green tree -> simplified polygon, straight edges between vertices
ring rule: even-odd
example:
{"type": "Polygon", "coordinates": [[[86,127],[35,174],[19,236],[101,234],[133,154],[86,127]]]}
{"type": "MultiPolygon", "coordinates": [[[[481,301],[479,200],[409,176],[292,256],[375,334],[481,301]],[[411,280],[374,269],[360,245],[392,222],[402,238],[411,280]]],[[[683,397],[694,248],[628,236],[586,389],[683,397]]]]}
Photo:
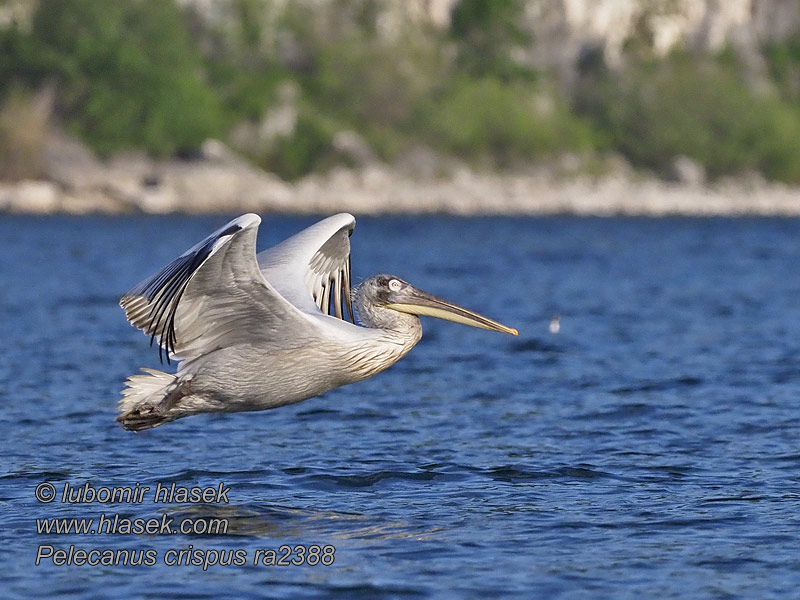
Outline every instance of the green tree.
{"type": "Polygon", "coordinates": [[[714,59],[679,54],[661,61],[645,61],[633,64],[623,73],[597,72],[579,86],[575,107],[579,113],[591,117],[612,148],[622,153],[635,165],[666,175],[674,158],[679,155],[689,156],[704,166],[711,177],[737,173],[747,169],[758,170],[768,177],[800,183],[800,149],[795,141],[800,138],[800,111],[773,93],[758,93],[751,89],[739,66],[727,58],[714,59]]]}
{"type": "Polygon", "coordinates": [[[201,59],[189,36],[182,13],[174,2],[161,0],[123,0],[115,2],[100,0],[48,0],[41,3],[34,17],[29,38],[23,43],[16,39],[13,47],[24,54],[16,57],[16,79],[30,86],[38,86],[45,82],[55,82],[58,90],[57,110],[66,123],[101,153],[137,145],[159,155],[195,149],[207,136],[219,134],[221,121],[219,107],[213,91],[204,80],[201,59]]]}
{"type": "Polygon", "coordinates": [[[524,0],[460,0],[451,12],[450,37],[457,42],[459,67],[475,76],[493,75],[506,79],[522,76],[527,77],[533,73],[515,62],[510,55],[512,48],[530,43],[530,34],[521,27],[524,5],[524,0]]]}

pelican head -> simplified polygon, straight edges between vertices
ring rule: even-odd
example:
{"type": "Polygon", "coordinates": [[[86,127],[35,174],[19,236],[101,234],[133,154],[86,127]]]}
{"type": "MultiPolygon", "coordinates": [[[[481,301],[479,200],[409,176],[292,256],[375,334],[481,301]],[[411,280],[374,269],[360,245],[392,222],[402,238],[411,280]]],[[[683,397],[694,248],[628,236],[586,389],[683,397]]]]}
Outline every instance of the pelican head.
{"type": "Polygon", "coordinates": [[[429,316],[488,330],[518,335],[518,331],[486,317],[421,290],[396,276],[385,274],[380,274],[369,278],[360,284],[353,292],[354,306],[359,319],[368,326],[390,329],[400,320],[398,313],[417,316],[429,316]]]}

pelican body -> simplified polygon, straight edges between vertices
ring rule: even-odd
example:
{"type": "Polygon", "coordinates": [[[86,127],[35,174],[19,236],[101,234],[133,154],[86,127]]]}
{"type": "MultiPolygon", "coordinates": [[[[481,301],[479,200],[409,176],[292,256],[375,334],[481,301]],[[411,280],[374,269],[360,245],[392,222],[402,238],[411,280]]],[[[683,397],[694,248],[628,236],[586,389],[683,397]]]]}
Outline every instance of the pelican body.
{"type": "Polygon", "coordinates": [[[118,421],[128,430],[139,431],[197,413],[265,410],[302,401],[338,387],[370,377],[399,361],[422,337],[419,315],[432,316],[482,328],[516,335],[518,331],[417,289],[398,277],[382,274],[367,279],[350,291],[350,238],[356,222],[352,215],[340,214],[324,219],[272,248],[256,254],[256,237],[261,218],[254,214],[246,214],[231,221],[124,295],[120,302],[128,320],[158,343],[160,357],[170,363],[172,358],[179,360],[176,374],[149,369],[128,378],[120,403],[118,421]]]}

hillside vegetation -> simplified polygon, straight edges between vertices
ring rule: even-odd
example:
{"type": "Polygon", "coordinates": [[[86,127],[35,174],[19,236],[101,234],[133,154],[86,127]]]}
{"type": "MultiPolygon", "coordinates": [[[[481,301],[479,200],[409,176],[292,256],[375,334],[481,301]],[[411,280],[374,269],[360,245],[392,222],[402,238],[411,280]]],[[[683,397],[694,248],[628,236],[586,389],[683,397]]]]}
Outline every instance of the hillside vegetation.
{"type": "Polygon", "coordinates": [[[0,36],[0,178],[19,178],[34,172],[42,113],[80,137],[102,156],[135,147],[156,156],[191,155],[208,136],[224,140],[263,167],[288,179],[355,160],[335,143],[337,132],[356,131],[372,154],[392,163],[412,148],[424,146],[484,168],[513,169],[568,154],[577,157],[583,169],[603,169],[604,157],[620,155],[636,168],[667,177],[677,156],[686,156],[703,166],[711,178],[753,170],[778,181],[800,183],[800,39],[763,47],[759,66],[746,65],[734,50],[711,54],[679,49],[661,58],[631,43],[621,64],[610,68],[599,54],[585,53],[571,81],[525,60],[523,51],[531,37],[520,25],[523,0],[462,0],[454,5],[446,29],[409,19],[392,28],[390,36],[379,25],[380,0],[338,0],[320,5],[289,1],[279,9],[269,0],[228,0],[223,16],[213,20],[171,0],[46,0],[23,22],[6,24],[0,36]]]}

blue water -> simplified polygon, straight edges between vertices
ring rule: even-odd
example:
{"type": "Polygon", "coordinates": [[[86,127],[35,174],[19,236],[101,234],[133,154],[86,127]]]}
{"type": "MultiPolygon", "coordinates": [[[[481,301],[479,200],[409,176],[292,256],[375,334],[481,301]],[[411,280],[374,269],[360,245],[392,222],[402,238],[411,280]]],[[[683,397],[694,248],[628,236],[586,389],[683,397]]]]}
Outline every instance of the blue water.
{"type": "MultiPolygon", "coordinates": [[[[296,405],[266,412],[190,417],[138,435],[125,431],[113,422],[123,379],[141,366],[158,367],[157,354],[126,321],[116,302],[122,293],[220,225],[225,218],[37,218],[0,216],[0,457],[1,597],[273,598],[796,598],[800,574],[800,220],[362,218],[352,238],[355,279],[386,271],[520,329],[518,338],[426,319],[422,343],[397,365],[374,378],[296,405]],[[154,504],[152,492],[140,503],[100,504],[38,503],[33,492],[40,483],[102,486],[229,486],[228,504],[154,504]],[[228,518],[227,536],[36,534],[37,517],[99,517],[100,513],[130,518],[228,518]],[[154,566],[57,566],[48,557],[35,566],[39,547],[155,551],[154,566]],[[331,566],[253,566],[256,550],[332,545],[335,559],[331,566]],[[163,564],[168,551],[243,550],[248,564],[210,567],[163,564]],[[560,315],[560,332],[547,330],[552,315],[560,315]]],[[[310,218],[265,217],[260,238],[262,248],[313,222],[310,218]]]]}

